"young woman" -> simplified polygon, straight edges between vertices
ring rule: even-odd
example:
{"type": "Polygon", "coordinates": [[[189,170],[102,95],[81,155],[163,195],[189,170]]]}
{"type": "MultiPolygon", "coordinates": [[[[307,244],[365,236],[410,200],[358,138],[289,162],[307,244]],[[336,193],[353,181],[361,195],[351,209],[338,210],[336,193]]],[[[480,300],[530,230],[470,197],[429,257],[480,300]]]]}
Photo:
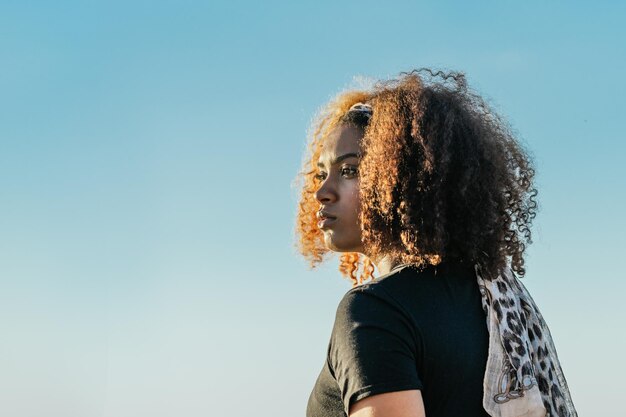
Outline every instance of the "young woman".
{"type": "Polygon", "coordinates": [[[530,159],[501,118],[494,114],[481,98],[468,90],[463,74],[418,70],[378,84],[368,91],[345,91],[327,105],[314,122],[308,154],[302,174],[303,184],[297,220],[299,250],[315,268],[329,251],[341,253],[340,271],[354,284],[339,303],[325,363],[308,400],[307,417],[536,416],[577,416],[547,327],[530,296],[517,278],[524,276],[524,251],[531,238],[530,226],[536,213],[534,173],[530,159]],[[374,265],[380,275],[374,278],[374,265]]]}

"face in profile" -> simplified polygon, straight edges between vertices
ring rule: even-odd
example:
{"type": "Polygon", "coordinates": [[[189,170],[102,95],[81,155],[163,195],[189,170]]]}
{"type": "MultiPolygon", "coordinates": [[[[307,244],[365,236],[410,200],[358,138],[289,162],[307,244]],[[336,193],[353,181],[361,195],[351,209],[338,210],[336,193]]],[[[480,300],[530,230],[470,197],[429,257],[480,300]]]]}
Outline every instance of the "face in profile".
{"type": "Polygon", "coordinates": [[[320,204],[320,210],[317,215],[319,220],[318,225],[324,236],[324,241],[327,248],[337,252],[363,252],[359,219],[359,181],[358,171],[361,148],[360,143],[362,136],[362,131],[355,127],[347,125],[340,125],[326,138],[318,162],[318,189],[314,195],[320,204]]]}

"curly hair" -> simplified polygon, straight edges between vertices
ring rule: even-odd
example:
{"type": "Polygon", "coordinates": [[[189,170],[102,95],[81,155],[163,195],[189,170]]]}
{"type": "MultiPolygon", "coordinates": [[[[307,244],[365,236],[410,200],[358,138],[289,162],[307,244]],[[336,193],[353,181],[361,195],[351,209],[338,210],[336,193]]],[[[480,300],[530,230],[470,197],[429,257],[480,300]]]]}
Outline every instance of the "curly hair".
{"type": "Polygon", "coordinates": [[[487,276],[495,276],[508,266],[520,277],[525,276],[524,253],[527,244],[532,243],[530,230],[537,208],[532,161],[507,124],[481,97],[468,88],[464,74],[457,72],[434,72],[426,68],[399,74],[398,78],[376,83],[369,91],[344,91],[322,108],[312,124],[307,156],[298,178],[303,179],[296,224],[298,250],[310,263],[311,269],[321,262],[329,251],[324,245],[323,236],[317,225],[316,212],[321,204],[314,198],[318,186],[316,164],[321,152],[321,145],[332,130],[339,125],[348,123],[361,128],[364,134],[361,143],[362,155],[359,165],[360,220],[362,243],[369,257],[355,252],[342,253],[339,270],[355,286],[374,277],[372,259],[388,254],[404,263],[422,266],[451,259],[481,264],[487,276]],[[348,114],[349,107],[358,102],[369,103],[374,111],[371,118],[355,118],[348,114]]]}

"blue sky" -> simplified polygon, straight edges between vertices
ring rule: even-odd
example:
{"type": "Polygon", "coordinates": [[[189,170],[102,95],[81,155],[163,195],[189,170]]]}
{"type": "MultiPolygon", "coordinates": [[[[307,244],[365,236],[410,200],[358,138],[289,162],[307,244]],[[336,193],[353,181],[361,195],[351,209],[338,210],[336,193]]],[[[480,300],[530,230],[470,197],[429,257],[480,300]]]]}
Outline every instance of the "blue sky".
{"type": "Polygon", "coordinates": [[[338,92],[356,83],[359,77],[384,78],[421,66],[465,71],[470,84],[506,118],[535,158],[540,204],[525,282],[549,323],[574,400],[581,415],[619,416],[613,399],[620,397],[626,338],[623,333],[625,274],[618,265],[625,248],[625,140],[622,123],[626,90],[625,8],[620,2],[418,2],[352,2],[96,1],[22,2],[0,0],[0,308],[0,415],[84,417],[247,415],[284,417],[304,414],[307,398],[324,359],[337,303],[350,286],[338,273],[336,257],[311,272],[295,252],[293,231],[297,190],[290,186],[301,164],[308,125],[317,108],[338,92]]]}

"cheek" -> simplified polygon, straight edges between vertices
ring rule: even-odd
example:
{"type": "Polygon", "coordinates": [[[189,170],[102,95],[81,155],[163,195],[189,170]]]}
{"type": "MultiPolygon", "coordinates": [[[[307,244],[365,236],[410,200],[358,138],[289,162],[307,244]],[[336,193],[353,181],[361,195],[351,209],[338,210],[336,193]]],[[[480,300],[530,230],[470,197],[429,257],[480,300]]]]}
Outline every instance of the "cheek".
{"type": "Polygon", "coordinates": [[[358,186],[356,186],[351,189],[349,196],[349,204],[351,208],[351,212],[355,215],[358,215],[359,210],[360,206],[360,198],[358,186]]]}

